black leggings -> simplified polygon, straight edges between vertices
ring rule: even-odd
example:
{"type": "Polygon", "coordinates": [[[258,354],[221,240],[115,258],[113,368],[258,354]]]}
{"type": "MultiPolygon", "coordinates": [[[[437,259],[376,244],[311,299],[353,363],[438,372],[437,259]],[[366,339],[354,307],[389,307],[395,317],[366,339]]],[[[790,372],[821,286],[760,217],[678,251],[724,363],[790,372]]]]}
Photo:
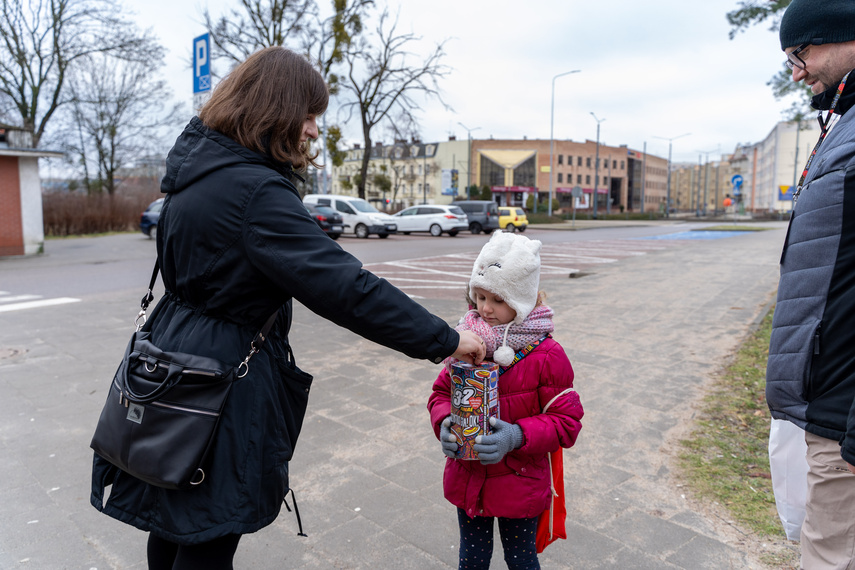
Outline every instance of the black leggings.
{"type": "Polygon", "coordinates": [[[156,536],[150,533],[147,546],[147,554],[149,570],[233,570],[233,560],[241,535],[234,534],[228,535],[203,543],[191,545],[180,545],[156,536]]]}

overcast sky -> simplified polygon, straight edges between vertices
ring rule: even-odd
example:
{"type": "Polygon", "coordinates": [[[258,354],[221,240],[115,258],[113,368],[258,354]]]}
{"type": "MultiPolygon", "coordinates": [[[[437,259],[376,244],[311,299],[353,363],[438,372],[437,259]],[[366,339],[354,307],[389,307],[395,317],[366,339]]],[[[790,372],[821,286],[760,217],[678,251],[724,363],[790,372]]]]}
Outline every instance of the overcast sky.
{"type": "MultiPolygon", "coordinates": [[[[445,63],[454,69],[441,85],[451,112],[436,102],[425,102],[420,118],[424,141],[446,141],[450,133],[464,140],[468,135],[459,122],[471,128],[473,138],[550,138],[552,77],[571,70],[581,71],[555,80],[553,137],[577,141],[596,140],[598,117],[601,143],[641,150],[646,141],[648,152],[668,158],[668,139],[692,133],[673,141],[673,161],[697,161],[699,154],[714,156],[732,151],[737,144],[758,142],[766,137],[790,103],[776,101],[766,83],[779,69],[783,58],[776,34],[761,24],[729,41],[725,14],[736,7],[737,0],[649,0],[643,3],[626,0],[464,0],[400,1],[399,30],[419,35],[424,50],[447,39],[445,63]]],[[[238,2],[222,0],[148,0],[132,3],[139,25],[152,30],[168,50],[166,69],[176,100],[192,101],[191,40],[204,32],[201,14],[205,5],[217,16],[238,2]]],[[[347,141],[361,142],[356,121],[344,130],[347,141]]],[[[383,138],[383,131],[373,135],[375,141],[383,138]]]]}

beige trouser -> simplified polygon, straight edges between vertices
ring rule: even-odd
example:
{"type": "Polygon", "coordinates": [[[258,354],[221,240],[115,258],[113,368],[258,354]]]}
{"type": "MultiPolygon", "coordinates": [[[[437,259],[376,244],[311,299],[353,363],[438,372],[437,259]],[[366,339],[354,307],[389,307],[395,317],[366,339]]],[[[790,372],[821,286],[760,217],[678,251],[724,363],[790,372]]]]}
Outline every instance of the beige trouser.
{"type": "Polygon", "coordinates": [[[846,462],[841,458],[839,442],[805,432],[808,464],[806,514],[801,533],[801,564],[803,570],[855,570],[855,475],[849,472],[846,462]]]}

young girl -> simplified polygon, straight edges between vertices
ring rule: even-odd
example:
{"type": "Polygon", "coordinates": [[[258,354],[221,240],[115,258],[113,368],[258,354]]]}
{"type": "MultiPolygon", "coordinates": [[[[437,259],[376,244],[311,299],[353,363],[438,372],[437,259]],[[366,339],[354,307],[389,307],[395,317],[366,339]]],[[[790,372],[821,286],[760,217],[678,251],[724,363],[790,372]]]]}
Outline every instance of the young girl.
{"type": "Polygon", "coordinates": [[[487,356],[505,368],[498,381],[500,419],[491,420],[492,434],[478,437],[474,448],[480,456],[478,461],[454,459],[459,444],[450,429],[451,399],[451,380],[446,366],[435,382],[428,404],[432,423],[447,459],[444,475],[444,493],[447,500],[457,507],[460,530],[459,569],[489,568],[493,547],[493,518],[497,517],[506,561],[510,569],[537,569],[536,531],[539,517],[551,504],[551,477],[547,453],[570,447],[574,444],[581,426],[583,411],[577,394],[572,389],[574,373],[564,350],[551,336],[553,311],[542,302],[542,295],[538,293],[541,243],[513,233],[495,232],[480,253],[473,268],[467,295],[471,307],[456,329],[474,331],[486,342],[487,356]],[[540,411],[554,398],[546,414],[540,411]],[[515,360],[522,351],[526,356],[515,360]]]}

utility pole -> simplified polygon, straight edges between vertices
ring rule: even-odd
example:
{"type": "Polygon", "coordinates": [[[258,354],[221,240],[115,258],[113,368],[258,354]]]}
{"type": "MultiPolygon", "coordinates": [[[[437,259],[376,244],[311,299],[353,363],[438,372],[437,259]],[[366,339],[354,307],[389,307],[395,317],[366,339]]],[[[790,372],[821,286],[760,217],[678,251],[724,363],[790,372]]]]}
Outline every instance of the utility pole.
{"type": "Polygon", "coordinates": [[[560,77],[571,74],[580,72],[580,70],[574,70],[562,73],[553,77],[552,82],[551,110],[550,131],[550,156],[549,179],[549,195],[548,216],[552,217],[553,187],[554,174],[553,170],[554,164],[554,104],[555,80],[560,77]]]}
{"type": "Polygon", "coordinates": [[[643,215],[644,212],[645,204],[646,176],[646,140],[643,144],[642,172],[641,202],[640,211],[643,215]]]}
{"type": "MultiPolygon", "coordinates": [[[[593,219],[597,219],[598,188],[599,157],[599,147],[600,127],[600,123],[606,119],[598,119],[594,113],[590,111],[590,113],[594,118],[597,123],[596,155],[595,162],[595,182],[593,192],[593,219]]],[[[607,196],[607,209],[608,207],[608,194],[607,196]]]]}
{"type": "MultiPolygon", "coordinates": [[[[677,139],[690,135],[692,133],[686,133],[672,138],[654,136],[653,138],[655,138],[669,141],[669,148],[667,172],[667,187],[666,210],[666,218],[670,218],[671,194],[671,173],[672,151],[672,142],[677,139]]],[[[691,187],[690,189],[690,196],[691,194],[691,187]]]]}
{"type": "Polygon", "coordinates": [[[480,127],[470,129],[460,122],[457,123],[467,131],[468,135],[468,143],[467,176],[467,200],[471,200],[472,173],[471,164],[471,147],[472,141],[471,132],[480,129],[480,127]]]}

